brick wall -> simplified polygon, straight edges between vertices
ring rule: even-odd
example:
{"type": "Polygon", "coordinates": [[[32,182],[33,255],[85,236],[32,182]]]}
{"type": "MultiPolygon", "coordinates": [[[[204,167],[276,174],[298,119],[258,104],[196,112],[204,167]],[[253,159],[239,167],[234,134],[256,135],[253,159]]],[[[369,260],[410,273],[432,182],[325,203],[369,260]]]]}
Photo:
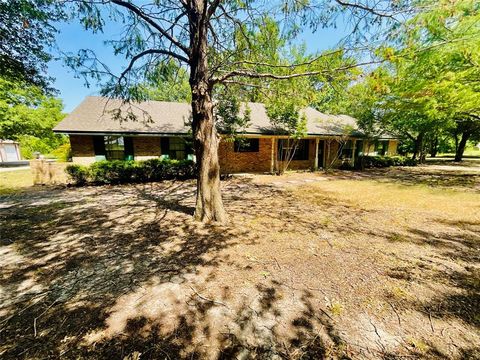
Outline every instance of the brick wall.
{"type": "MultiPolygon", "coordinates": [[[[257,172],[270,172],[272,167],[272,138],[259,138],[259,152],[234,152],[234,147],[233,142],[229,142],[221,140],[219,148],[219,160],[222,173],[257,172]]],[[[315,139],[309,139],[309,160],[292,160],[289,165],[288,169],[295,170],[304,170],[313,169],[315,160],[315,139]]],[[[279,165],[277,162],[277,141],[275,141],[273,147],[274,168],[279,165]]]]}
{"type": "Polygon", "coordinates": [[[219,146],[219,157],[221,172],[226,173],[253,172],[270,172],[271,164],[272,140],[271,138],[259,138],[259,152],[234,152],[234,143],[230,141],[221,140],[219,146]]]}
{"type": "Polygon", "coordinates": [[[87,165],[92,163],[95,161],[95,157],[93,141],[93,137],[89,135],[69,135],[70,141],[72,157],[72,161],[75,163],[87,165]]]}
{"type": "Polygon", "coordinates": [[[145,137],[141,136],[139,137],[133,137],[134,157],[135,160],[145,160],[153,158],[158,158],[161,154],[161,137],[145,137]]]}

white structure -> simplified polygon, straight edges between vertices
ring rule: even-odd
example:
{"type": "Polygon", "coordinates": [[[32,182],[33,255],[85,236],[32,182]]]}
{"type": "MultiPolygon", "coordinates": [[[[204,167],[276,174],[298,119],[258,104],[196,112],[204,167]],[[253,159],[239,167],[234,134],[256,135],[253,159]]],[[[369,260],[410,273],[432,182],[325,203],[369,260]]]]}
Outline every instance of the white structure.
{"type": "Polygon", "coordinates": [[[5,162],[13,162],[20,161],[21,159],[19,144],[17,142],[10,140],[4,140],[0,139],[0,162],[4,163],[5,162]]]}

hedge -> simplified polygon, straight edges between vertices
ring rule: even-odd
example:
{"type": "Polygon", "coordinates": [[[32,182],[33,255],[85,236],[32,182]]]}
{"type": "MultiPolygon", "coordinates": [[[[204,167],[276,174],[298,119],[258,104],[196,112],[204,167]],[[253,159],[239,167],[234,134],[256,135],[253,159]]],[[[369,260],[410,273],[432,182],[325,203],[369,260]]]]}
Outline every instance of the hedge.
{"type": "Polygon", "coordinates": [[[382,168],[394,166],[417,166],[417,161],[413,159],[401,156],[359,156],[356,160],[355,164],[355,168],[382,168]]]}
{"type": "Polygon", "coordinates": [[[187,160],[178,161],[176,160],[169,160],[152,159],[144,161],[122,161],[118,160],[112,161],[100,161],[88,166],[74,164],[67,166],[65,171],[74,184],[81,186],[87,184],[110,184],[133,183],[157,181],[172,179],[187,179],[196,177],[196,167],[193,161],[187,160]]]}

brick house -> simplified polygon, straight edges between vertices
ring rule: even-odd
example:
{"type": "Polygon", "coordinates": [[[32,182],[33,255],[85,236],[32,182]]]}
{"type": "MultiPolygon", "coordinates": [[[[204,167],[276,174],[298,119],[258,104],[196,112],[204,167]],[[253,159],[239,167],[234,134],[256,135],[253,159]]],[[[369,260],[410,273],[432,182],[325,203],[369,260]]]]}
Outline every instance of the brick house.
{"type": "MultiPolygon", "coordinates": [[[[88,164],[101,160],[127,159],[144,160],[152,158],[194,159],[189,125],[190,113],[190,104],[182,103],[152,101],[130,104],[124,104],[119,100],[96,97],[88,97],[54,128],[54,132],[68,134],[70,139],[73,163],[88,164]],[[127,120],[129,114],[134,114],[134,118],[127,120]]],[[[297,170],[322,168],[327,164],[339,165],[344,161],[353,161],[355,157],[364,152],[386,155],[396,155],[398,140],[390,136],[378,137],[368,150],[362,135],[357,129],[356,120],[348,115],[329,115],[321,113],[312,108],[307,108],[302,111],[307,120],[307,135],[298,142],[298,147],[288,168],[297,170]]],[[[281,153],[287,148],[288,138],[272,126],[267,115],[264,105],[259,103],[249,103],[245,105],[250,109],[250,124],[241,135],[242,141],[227,141],[223,135],[218,149],[222,173],[255,172],[274,172],[282,158],[281,153]]]]}

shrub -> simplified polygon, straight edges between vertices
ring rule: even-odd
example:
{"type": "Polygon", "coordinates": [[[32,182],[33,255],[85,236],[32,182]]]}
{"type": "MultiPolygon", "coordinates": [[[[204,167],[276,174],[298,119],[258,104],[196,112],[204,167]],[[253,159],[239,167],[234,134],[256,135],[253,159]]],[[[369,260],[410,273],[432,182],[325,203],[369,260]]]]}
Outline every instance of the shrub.
{"type": "MultiPolygon", "coordinates": [[[[88,167],[84,167],[86,172],[86,179],[82,184],[88,183],[99,184],[114,184],[143,182],[158,181],[172,179],[183,179],[194,178],[196,174],[196,166],[192,161],[186,160],[179,161],[175,160],[168,160],[153,159],[144,161],[122,161],[118,160],[112,161],[102,161],[94,163],[88,167]]],[[[67,168],[67,172],[76,184],[80,184],[77,180],[75,170],[68,170],[72,167],[78,167],[78,165],[71,165],[67,168]],[[75,175],[71,175],[72,171],[75,175]]]]}
{"type": "Polygon", "coordinates": [[[49,155],[51,155],[51,156],[59,161],[65,162],[69,160],[71,157],[71,152],[70,143],[64,143],[55,149],[51,151],[49,155]]]}
{"type": "Polygon", "coordinates": [[[70,179],[77,185],[81,186],[87,183],[88,179],[89,172],[87,167],[82,165],[72,164],[73,165],[68,165],[65,170],[70,179]]]}
{"type": "Polygon", "coordinates": [[[417,166],[417,161],[410,158],[405,157],[401,156],[359,156],[356,161],[356,169],[363,168],[382,168],[394,166],[417,166]]]}

